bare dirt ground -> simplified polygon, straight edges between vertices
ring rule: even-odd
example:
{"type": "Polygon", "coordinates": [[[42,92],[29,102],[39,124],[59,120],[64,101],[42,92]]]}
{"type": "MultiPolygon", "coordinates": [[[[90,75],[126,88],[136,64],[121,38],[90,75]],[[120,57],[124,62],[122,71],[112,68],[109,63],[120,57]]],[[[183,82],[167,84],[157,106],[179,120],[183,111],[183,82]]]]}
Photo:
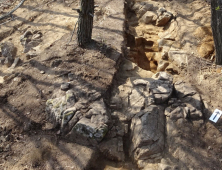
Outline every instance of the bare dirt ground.
{"type": "MultiPolygon", "coordinates": [[[[90,96],[94,90],[100,91],[104,95],[112,83],[117,85],[124,82],[129,74],[120,69],[113,82],[113,77],[116,72],[120,57],[123,38],[123,31],[116,26],[123,24],[124,20],[122,14],[116,13],[115,8],[120,8],[122,4],[112,4],[112,1],[96,1],[96,4],[102,9],[98,14],[94,24],[93,42],[83,49],[77,46],[75,33],[70,45],[66,45],[70,38],[71,33],[77,20],[78,16],[77,12],[71,8],[77,8],[79,1],[35,1],[27,0],[22,7],[15,12],[15,20],[7,23],[7,19],[0,22],[0,42],[9,41],[13,43],[17,49],[17,55],[20,59],[18,66],[12,70],[1,64],[0,69],[0,169],[65,169],[93,169],[92,166],[96,169],[137,169],[128,158],[125,163],[120,163],[99,159],[92,165],[87,165],[90,159],[92,163],[99,155],[95,148],[82,146],[74,143],[69,143],[58,135],[56,130],[51,130],[50,125],[47,121],[47,115],[45,112],[45,106],[46,100],[64,92],[60,91],[60,85],[64,82],[68,82],[67,73],[73,73],[76,79],[70,84],[81,95],[90,96]],[[23,51],[24,47],[21,45],[20,38],[27,30],[38,31],[42,33],[41,43],[34,48],[36,55],[35,57],[26,55],[23,51]],[[107,22],[108,15],[113,19],[112,22],[107,22]]],[[[156,5],[160,7],[164,7],[178,17],[180,31],[177,36],[175,45],[186,51],[192,51],[193,55],[185,69],[179,70],[179,74],[174,76],[174,80],[183,80],[192,84],[200,93],[203,99],[206,109],[204,120],[204,125],[200,128],[193,129],[191,133],[184,136],[188,142],[183,145],[188,145],[196,152],[189,159],[195,162],[200,169],[214,169],[216,170],[221,169],[222,155],[221,149],[222,139],[222,120],[215,124],[207,120],[215,108],[222,110],[220,91],[221,93],[222,77],[221,68],[217,66],[210,60],[211,56],[206,59],[201,58],[198,49],[204,42],[193,34],[199,26],[206,26],[209,30],[210,20],[210,6],[205,2],[197,0],[196,1],[182,0],[180,1],[155,1],[156,5]]],[[[146,77],[150,74],[140,70],[138,74],[142,77],[146,77]]],[[[124,67],[124,62],[121,62],[120,68],[124,67]]],[[[9,11],[0,7],[2,12],[9,11]]],[[[191,150],[185,150],[187,155],[191,150]]]]}

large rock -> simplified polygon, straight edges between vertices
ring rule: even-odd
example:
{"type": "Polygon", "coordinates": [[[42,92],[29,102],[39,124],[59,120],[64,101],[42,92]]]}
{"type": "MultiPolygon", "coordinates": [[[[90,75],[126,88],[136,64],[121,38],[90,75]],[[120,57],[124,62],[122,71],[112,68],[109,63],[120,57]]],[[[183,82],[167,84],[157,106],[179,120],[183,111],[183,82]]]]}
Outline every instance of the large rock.
{"type": "Polygon", "coordinates": [[[69,139],[78,143],[80,143],[88,145],[90,144],[95,145],[102,140],[108,131],[108,126],[105,124],[98,124],[92,123],[90,119],[84,117],[79,121],[77,123],[73,128],[69,134],[68,133],[68,137],[69,139]]]}
{"type": "Polygon", "coordinates": [[[158,154],[162,152],[164,148],[164,107],[155,105],[151,105],[144,110],[137,114],[132,120],[131,127],[130,126],[131,134],[131,140],[132,142],[130,148],[130,154],[133,159],[137,161],[140,160],[144,160],[152,158],[154,158],[156,154],[158,154]]]}

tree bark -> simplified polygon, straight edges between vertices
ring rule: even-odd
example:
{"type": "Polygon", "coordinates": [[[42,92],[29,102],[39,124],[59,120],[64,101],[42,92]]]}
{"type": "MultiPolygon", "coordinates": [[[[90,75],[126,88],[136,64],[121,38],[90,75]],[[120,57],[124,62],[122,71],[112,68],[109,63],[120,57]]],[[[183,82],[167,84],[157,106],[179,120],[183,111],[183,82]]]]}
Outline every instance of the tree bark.
{"type": "Polygon", "coordinates": [[[83,46],[87,43],[91,41],[92,33],[93,24],[94,6],[94,0],[81,0],[80,5],[81,7],[79,11],[78,28],[77,32],[78,40],[78,44],[79,46],[83,46]]]}
{"type": "Polygon", "coordinates": [[[222,0],[211,0],[211,24],[212,30],[214,41],[216,53],[216,64],[218,65],[222,65],[222,10],[221,8],[222,4],[222,0]],[[217,9],[218,7],[219,5],[219,9],[217,9]]]}

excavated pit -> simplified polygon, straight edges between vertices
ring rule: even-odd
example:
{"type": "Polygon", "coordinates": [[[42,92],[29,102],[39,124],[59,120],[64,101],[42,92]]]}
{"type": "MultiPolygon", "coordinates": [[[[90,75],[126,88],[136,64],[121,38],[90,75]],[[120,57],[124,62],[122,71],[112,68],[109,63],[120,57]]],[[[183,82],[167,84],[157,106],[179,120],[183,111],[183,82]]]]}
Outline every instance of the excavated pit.
{"type": "MultiPolygon", "coordinates": [[[[145,2],[139,2],[127,1],[127,4],[125,5],[126,11],[126,26],[125,37],[127,49],[127,58],[138,65],[141,68],[145,70],[152,71],[154,74],[158,71],[164,71],[169,64],[167,51],[162,46],[163,43],[159,35],[170,27],[171,23],[171,20],[175,20],[172,14],[164,9],[158,9],[158,7],[152,5],[145,2]],[[166,17],[167,21],[161,24],[158,23],[165,19],[161,19],[167,14],[171,15],[166,17]]],[[[164,44],[168,44],[168,49],[174,43],[175,39],[168,38],[164,40],[164,44]]]]}

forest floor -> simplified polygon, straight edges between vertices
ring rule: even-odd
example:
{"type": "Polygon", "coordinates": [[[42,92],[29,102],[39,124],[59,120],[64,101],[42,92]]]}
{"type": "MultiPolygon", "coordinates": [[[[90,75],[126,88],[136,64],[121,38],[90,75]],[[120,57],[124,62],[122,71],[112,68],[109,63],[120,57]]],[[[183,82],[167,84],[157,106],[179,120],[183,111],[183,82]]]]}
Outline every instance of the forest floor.
{"type": "MultiPolygon", "coordinates": [[[[12,42],[17,49],[16,57],[19,57],[20,61],[15,68],[10,68],[0,64],[0,169],[13,169],[17,170],[34,169],[89,169],[88,161],[94,162],[92,166],[96,169],[118,170],[123,169],[137,169],[135,165],[127,158],[125,162],[119,163],[112,161],[97,159],[98,154],[94,147],[87,147],[74,143],[70,143],[60,137],[58,129],[51,129],[50,125],[47,121],[47,115],[45,109],[45,104],[48,99],[56,97],[66,92],[60,90],[61,84],[69,81],[67,76],[70,72],[74,74],[75,80],[69,85],[79,91],[80,95],[85,92],[89,93],[95,90],[99,91],[102,95],[106,95],[111,86],[123,83],[128,74],[124,73],[120,67],[124,66],[125,59],[122,60],[122,46],[124,46],[124,35],[123,31],[125,18],[124,13],[119,13],[115,11],[123,11],[123,1],[105,1],[99,0],[95,1],[95,5],[98,5],[101,10],[97,12],[93,30],[93,41],[84,48],[78,47],[75,33],[71,42],[67,45],[70,39],[72,31],[78,18],[78,14],[76,10],[71,10],[78,7],[78,1],[67,0],[63,1],[36,0],[38,1],[27,0],[14,14],[14,20],[9,22],[8,18],[0,22],[0,42],[12,42]],[[32,31],[33,35],[37,34],[41,36],[39,43],[28,53],[24,53],[24,47],[21,42],[21,37],[28,30],[32,31]]],[[[221,94],[222,78],[221,67],[215,65],[210,57],[206,59],[201,58],[198,53],[198,49],[202,43],[201,39],[197,39],[192,33],[199,27],[205,26],[210,30],[210,4],[201,0],[184,0],[174,1],[155,1],[156,5],[164,7],[178,17],[178,22],[183,23],[177,36],[177,41],[181,43],[181,49],[194,53],[185,69],[179,69],[178,74],[174,74],[174,81],[181,80],[188,82],[198,90],[208,111],[204,116],[204,124],[198,133],[187,134],[193,137],[197,136],[197,140],[201,140],[201,145],[197,149],[206,151],[205,159],[202,158],[200,154],[198,158],[194,158],[198,163],[201,170],[208,156],[210,162],[203,168],[208,169],[221,169],[222,157],[222,119],[215,124],[208,120],[214,109],[218,109],[222,110],[221,99],[221,94]]],[[[150,72],[146,73],[141,68],[139,72],[141,77],[154,74],[150,72]]],[[[0,6],[0,15],[9,10],[6,4],[6,7],[0,6]]]]}

